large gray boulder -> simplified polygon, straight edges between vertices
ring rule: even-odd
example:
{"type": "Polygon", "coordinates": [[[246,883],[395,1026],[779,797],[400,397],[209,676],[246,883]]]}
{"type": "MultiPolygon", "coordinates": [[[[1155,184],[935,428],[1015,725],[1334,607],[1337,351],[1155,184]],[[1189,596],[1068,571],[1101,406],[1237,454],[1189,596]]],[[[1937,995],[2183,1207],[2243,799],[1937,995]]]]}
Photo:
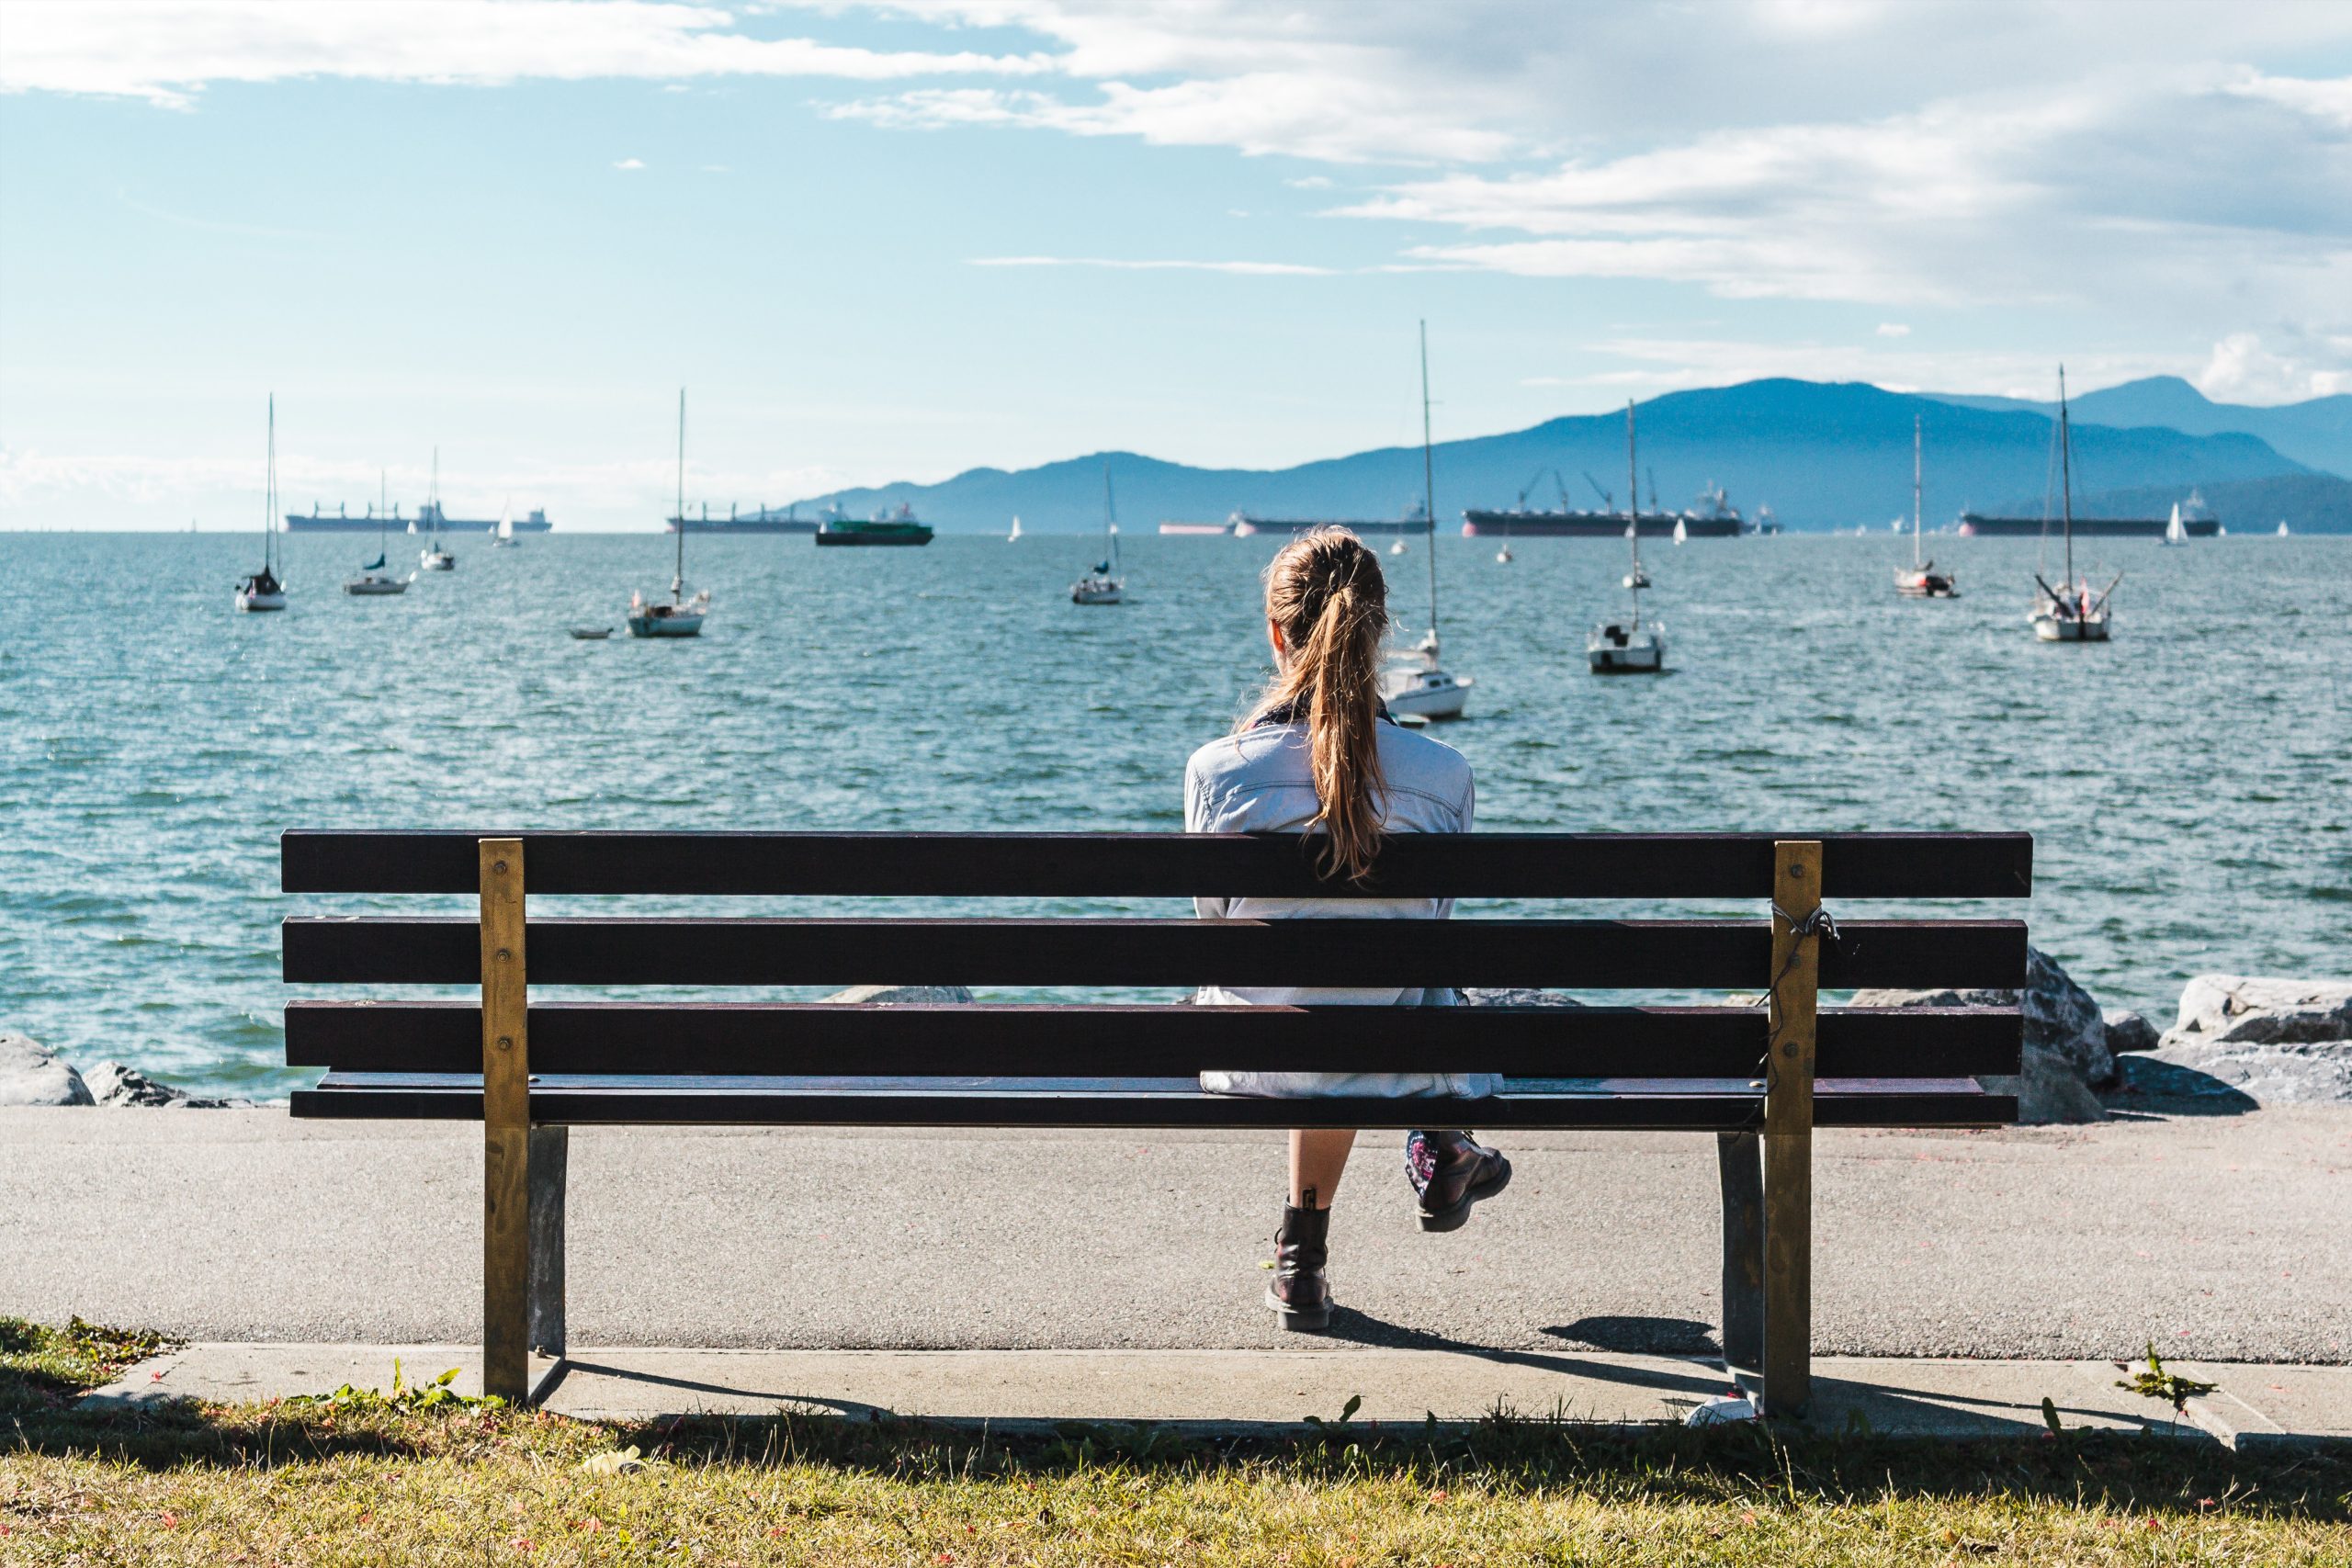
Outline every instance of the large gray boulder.
{"type": "Polygon", "coordinates": [[[96,1104],[104,1107],[212,1109],[251,1107],[251,1100],[201,1096],[156,1081],[127,1065],[108,1060],[96,1064],[85,1080],[96,1104]]]}
{"type": "Polygon", "coordinates": [[[2139,1012],[2128,1010],[2108,1010],[2103,1014],[2106,1024],[2106,1041],[2111,1054],[2142,1053],[2155,1050],[2159,1043],[2159,1032],[2154,1023],[2139,1012]]]}
{"type": "Polygon", "coordinates": [[[884,1006],[933,1003],[971,1003],[975,998],[966,987],[919,987],[858,986],[818,998],[822,1003],[847,1005],[874,1005],[884,1006]]]}
{"type": "Polygon", "coordinates": [[[2352,982],[2206,975],[2194,977],[2184,989],[2177,1021],[2150,1055],[2153,1059],[2199,1073],[2234,1088],[2259,1103],[2352,1102],[2352,982]]]}
{"type": "Polygon", "coordinates": [[[2021,1122],[2031,1124],[2084,1122],[2105,1120],[2106,1113],[2090,1086],[2113,1082],[2117,1069],[2108,1041],[2108,1023],[2095,1000],[2046,953],[2030,946],[2025,992],[1993,989],[1922,991],[1868,988],[1855,993],[1851,1005],[1864,1007],[2018,1006],[2023,1019],[2024,1045],[2020,1075],[1983,1077],[1987,1089],[2018,1095],[2021,1122]]]}
{"type": "Polygon", "coordinates": [[[62,1106],[85,1106],[93,1103],[93,1097],[82,1077],[73,1066],[27,1035],[0,1031],[0,1107],[62,1106]]]}

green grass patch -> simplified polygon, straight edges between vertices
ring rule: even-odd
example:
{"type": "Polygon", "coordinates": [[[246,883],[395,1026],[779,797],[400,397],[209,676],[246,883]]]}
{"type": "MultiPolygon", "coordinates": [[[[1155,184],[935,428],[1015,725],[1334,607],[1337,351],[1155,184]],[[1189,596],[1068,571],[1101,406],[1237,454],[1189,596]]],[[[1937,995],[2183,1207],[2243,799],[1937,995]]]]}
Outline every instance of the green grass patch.
{"type": "Polygon", "coordinates": [[[120,1329],[90,1324],[75,1316],[63,1327],[53,1327],[14,1317],[0,1316],[0,1418],[48,1412],[71,1404],[89,1389],[108,1382],[129,1365],[167,1347],[168,1340],[151,1331],[120,1329]]]}
{"type": "Polygon", "coordinates": [[[1201,1437],[1165,1427],[1077,1425],[1014,1436],[903,1419],[831,1416],[597,1424],[493,1406],[333,1399],[227,1407],[179,1403],[98,1416],[50,1401],[0,1416],[0,1562],[93,1564],[700,1563],[1063,1568],[1107,1563],[1332,1568],[1543,1564],[2352,1563],[2352,1450],[2239,1455],[2208,1443],[2079,1433],[1960,1444],[1842,1436],[1781,1440],[1757,1427],[1615,1434],[1555,1422],[1497,1418],[1470,1427],[1331,1423],[1317,1434],[1201,1437]]]}

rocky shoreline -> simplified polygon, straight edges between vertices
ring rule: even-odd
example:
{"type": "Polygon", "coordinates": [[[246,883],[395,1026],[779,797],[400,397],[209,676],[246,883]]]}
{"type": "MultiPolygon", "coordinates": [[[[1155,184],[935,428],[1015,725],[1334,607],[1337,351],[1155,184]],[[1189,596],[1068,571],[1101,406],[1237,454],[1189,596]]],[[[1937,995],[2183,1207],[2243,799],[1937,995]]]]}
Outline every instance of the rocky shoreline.
{"type": "MultiPolygon", "coordinates": [[[[2019,1005],[2025,1020],[2024,1071],[2014,1078],[1985,1078],[1986,1087],[2018,1094],[2026,1125],[2103,1121],[2113,1111],[2222,1113],[2282,1103],[2352,1103],[2352,981],[2313,981],[2223,975],[2195,976],[2184,988],[2176,1021],[2163,1032],[2138,1012],[2105,1010],[2048,954],[2031,948],[2024,992],[1863,990],[1853,995],[1852,1005],[1883,1007],[2019,1005]]],[[[198,1095],[158,1081],[124,1063],[102,1060],[85,1073],[25,1034],[0,1031],[0,1107],[37,1106],[188,1109],[251,1107],[254,1100],[198,1095]]],[[[963,987],[858,987],[825,998],[831,1003],[881,1005],[971,1000],[963,987]]],[[[1577,1005],[1559,993],[1481,989],[1462,994],[1469,1005],[1577,1005]]],[[[1736,997],[1733,1005],[1760,1005],[1760,998],[1736,997]]]]}

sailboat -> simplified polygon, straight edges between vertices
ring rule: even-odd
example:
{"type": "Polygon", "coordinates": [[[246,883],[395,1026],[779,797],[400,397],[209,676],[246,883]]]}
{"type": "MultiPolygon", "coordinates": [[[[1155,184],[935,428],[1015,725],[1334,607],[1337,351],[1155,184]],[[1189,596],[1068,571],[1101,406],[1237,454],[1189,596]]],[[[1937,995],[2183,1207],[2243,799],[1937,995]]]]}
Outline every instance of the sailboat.
{"type": "Polygon", "coordinates": [[[1083,605],[1111,605],[1124,603],[1124,578],[1117,575],[1119,563],[1118,538],[1110,467],[1106,457],[1103,468],[1104,491],[1105,558],[1095,566],[1089,574],[1071,586],[1072,604],[1083,605]]]}
{"type": "Polygon", "coordinates": [[[435,571],[454,570],[457,558],[443,546],[440,536],[442,512],[437,487],[437,446],[434,449],[431,492],[429,502],[428,540],[425,548],[419,553],[422,570],[435,571]]]}
{"type": "Polygon", "coordinates": [[[1023,536],[1023,531],[1022,521],[1016,513],[1012,519],[1011,528],[1006,537],[1008,543],[1019,541],[1023,536]]]}
{"type": "Polygon", "coordinates": [[[1634,402],[1629,399],[1627,413],[1628,474],[1629,508],[1626,536],[1632,546],[1632,570],[1623,581],[1632,598],[1632,615],[1627,621],[1603,623],[1588,638],[1589,667],[1594,674],[1655,673],[1662,671],[1664,647],[1663,626],[1655,622],[1643,625],[1639,593],[1651,583],[1640,562],[1636,510],[1639,491],[1635,482],[1635,413],[1634,402]]]}
{"type": "Polygon", "coordinates": [[[1430,622],[1428,633],[1409,649],[1403,650],[1382,674],[1382,696],[1392,714],[1430,720],[1460,718],[1475,678],[1452,674],[1442,667],[1440,638],[1433,473],[1425,321],[1420,323],[1420,362],[1424,433],[1424,467],[1425,494],[1420,512],[1429,527],[1430,622]]]}
{"type": "Polygon", "coordinates": [[[1921,542],[1922,452],[1922,418],[1915,413],[1914,469],[1914,503],[1912,518],[1913,561],[1909,569],[1897,568],[1894,574],[1895,592],[1901,596],[1914,598],[1957,597],[1956,576],[1951,572],[1936,573],[1932,560],[1923,559],[1921,542]]]}
{"type": "Polygon", "coordinates": [[[2086,581],[2075,578],[2072,554],[2071,470],[2071,425],[2062,366],[2059,374],[2061,412],[2058,429],[2065,554],[2062,588],[2052,588],[2037,571],[2035,581],[2040,591],[2029,619],[2038,639],[2047,642],[2105,642],[2109,640],[2110,596],[2121,575],[2095,595],[2086,581]]]}
{"type": "Polygon", "coordinates": [[[2175,502],[2172,507],[2170,516],[2161,542],[2167,547],[2186,546],[2188,536],[2182,517],[2180,502],[2175,502]]]}
{"type": "Polygon", "coordinates": [[[283,611],[287,606],[287,592],[277,568],[283,564],[273,559],[273,538],[277,525],[277,497],[275,478],[274,392],[269,397],[267,451],[266,468],[264,528],[265,560],[260,570],[240,581],[233,601],[237,611],[253,613],[283,611]]]}
{"type": "Polygon", "coordinates": [[[2279,522],[2276,532],[2278,536],[2282,537],[2290,536],[2290,528],[2288,521],[2282,518],[2279,522]]]}
{"type": "Polygon", "coordinates": [[[520,540],[514,533],[510,496],[503,502],[500,518],[491,530],[492,547],[514,547],[519,546],[520,540]]]}
{"type": "Polygon", "coordinates": [[[413,580],[413,574],[407,578],[393,577],[387,573],[388,547],[385,537],[390,517],[384,477],[379,469],[379,502],[378,510],[379,551],[375,560],[363,565],[360,576],[345,581],[343,585],[345,594],[353,596],[381,596],[405,594],[413,580]]]}
{"type": "Polygon", "coordinates": [[[1688,536],[1685,519],[1678,517],[1672,534],[1673,544],[1679,546],[1687,542],[1688,536]]]}
{"type": "MultiPolygon", "coordinates": [[[[632,637],[687,637],[698,636],[708,611],[710,595],[706,589],[688,601],[684,595],[683,558],[684,540],[688,532],[683,502],[683,477],[685,429],[685,390],[682,387],[679,402],[677,479],[677,507],[676,554],[669,604],[648,603],[641,594],[633,591],[625,625],[632,637]]],[[[511,513],[502,517],[502,527],[511,536],[511,513]]]]}

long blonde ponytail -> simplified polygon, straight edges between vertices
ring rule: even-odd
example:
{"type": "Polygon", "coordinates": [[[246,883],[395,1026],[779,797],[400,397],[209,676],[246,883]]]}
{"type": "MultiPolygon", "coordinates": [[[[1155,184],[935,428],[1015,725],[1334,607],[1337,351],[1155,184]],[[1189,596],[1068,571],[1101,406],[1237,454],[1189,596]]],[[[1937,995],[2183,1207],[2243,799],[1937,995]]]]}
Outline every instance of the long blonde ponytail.
{"type": "Polygon", "coordinates": [[[1322,527],[1295,538],[1278,553],[1265,573],[1265,615],[1281,632],[1286,653],[1264,697],[1243,721],[1244,729],[1278,712],[1307,726],[1311,771],[1328,852],[1324,874],[1361,883],[1370,870],[1382,834],[1379,798],[1384,787],[1378,751],[1379,658],[1388,626],[1385,581],[1376,556],[1345,528],[1322,527]]]}

